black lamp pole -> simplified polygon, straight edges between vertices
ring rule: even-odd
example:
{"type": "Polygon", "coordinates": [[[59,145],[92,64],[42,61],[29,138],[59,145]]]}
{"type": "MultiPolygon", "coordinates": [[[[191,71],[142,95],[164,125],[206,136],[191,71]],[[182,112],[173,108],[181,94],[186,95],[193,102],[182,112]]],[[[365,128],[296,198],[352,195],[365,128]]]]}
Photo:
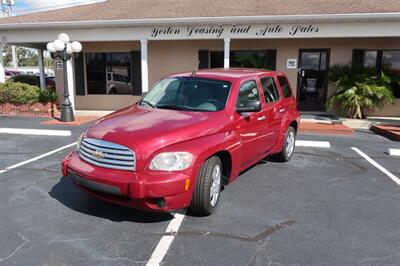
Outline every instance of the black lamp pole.
{"type": "Polygon", "coordinates": [[[72,106],[71,102],[69,98],[68,84],[67,61],[72,59],[74,56],[78,55],[81,50],[82,52],[82,46],[80,42],[76,41],[70,43],[70,37],[66,33],[62,33],[58,35],[58,39],[53,42],[49,42],[47,45],[47,49],[50,53],[52,58],[56,60],[61,60],[63,65],[64,87],[64,97],[63,102],[61,105],[61,116],[60,120],[63,122],[70,122],[75,120],[72,106]]]}
{"type": "Polygon", "coordinates": [[[64,86],[63,101],[61,105],[61,116],[60,121],[64,122],[68,122],[75,121],[74,114],[71,102],[69,98],[68,81],[67,65],[67,61],[73,58],[73,54],[71,55],[66,52],[65,48],[63,51],[51,53],[51,57],[54,59],[62,61],[63,65],[64,86]]]}

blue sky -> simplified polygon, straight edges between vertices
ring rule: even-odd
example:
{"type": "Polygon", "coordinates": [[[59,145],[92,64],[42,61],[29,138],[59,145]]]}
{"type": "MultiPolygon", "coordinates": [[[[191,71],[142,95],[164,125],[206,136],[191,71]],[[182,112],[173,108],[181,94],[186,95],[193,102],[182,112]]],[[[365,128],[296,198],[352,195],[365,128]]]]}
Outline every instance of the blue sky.
{"type": "Polygon", "coordinates": [[[43,11],[47,9],[57,8],[61,8],[67,6],[78,4],[92,3],[97,1],[91,0],[15,0],[16,5],[14,8],[14,14],[16,14],[28,12],[43,11]]]}

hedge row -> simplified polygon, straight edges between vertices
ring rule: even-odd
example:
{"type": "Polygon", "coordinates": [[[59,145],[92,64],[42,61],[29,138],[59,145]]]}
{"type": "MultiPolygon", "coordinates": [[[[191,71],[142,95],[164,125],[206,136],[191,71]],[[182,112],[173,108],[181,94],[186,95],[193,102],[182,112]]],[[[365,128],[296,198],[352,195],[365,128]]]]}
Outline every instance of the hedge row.
{"type": "Polygon", "coordinates": [[[42,90],[35,86],[30,85],[23,83],[15,82],[7,82],[0,85],[0,103],[25,104],[31,104],[39,102],[41,103],[54,102],[58,99],[55,90],[50,89],[42,90]]]}

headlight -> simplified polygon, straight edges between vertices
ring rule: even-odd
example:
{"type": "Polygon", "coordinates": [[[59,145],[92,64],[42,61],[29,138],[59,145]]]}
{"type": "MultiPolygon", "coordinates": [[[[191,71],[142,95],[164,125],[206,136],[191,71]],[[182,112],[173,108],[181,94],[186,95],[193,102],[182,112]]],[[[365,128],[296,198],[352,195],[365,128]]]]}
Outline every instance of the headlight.
{"type": "Polygon", "coordinates": [[[164,152],[166,153],[161,153],[156,156],[151,162],[150,167],[151,170],[168,171],[176,171],[183,170],[187,168],[191,165],[193,157],[193,155],[187,152],[164,152]]]}
{"type": "Polygon", "coordinates": [[[79,151],[81,143],[84,133],[83,132],[77,140],[76,149],[78,151],[79,151]]]}

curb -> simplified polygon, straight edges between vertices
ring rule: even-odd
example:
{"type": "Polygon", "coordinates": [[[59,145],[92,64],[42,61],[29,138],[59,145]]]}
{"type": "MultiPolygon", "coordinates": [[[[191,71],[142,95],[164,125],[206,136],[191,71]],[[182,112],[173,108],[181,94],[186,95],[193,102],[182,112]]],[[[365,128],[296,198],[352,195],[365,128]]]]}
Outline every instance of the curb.
{"type": "MultiPolygon", "coordinates": [[[[391,140],[400,142],[400,134],[396,133],[389,129],[395,129],[396,127],[385,126],[377,125],[372,125],[370,128],[371,131],[375,133],[385,137],[391,140]]],[[[400,131],[400,127],[397,127],[399,131],[400,131]]]]}

